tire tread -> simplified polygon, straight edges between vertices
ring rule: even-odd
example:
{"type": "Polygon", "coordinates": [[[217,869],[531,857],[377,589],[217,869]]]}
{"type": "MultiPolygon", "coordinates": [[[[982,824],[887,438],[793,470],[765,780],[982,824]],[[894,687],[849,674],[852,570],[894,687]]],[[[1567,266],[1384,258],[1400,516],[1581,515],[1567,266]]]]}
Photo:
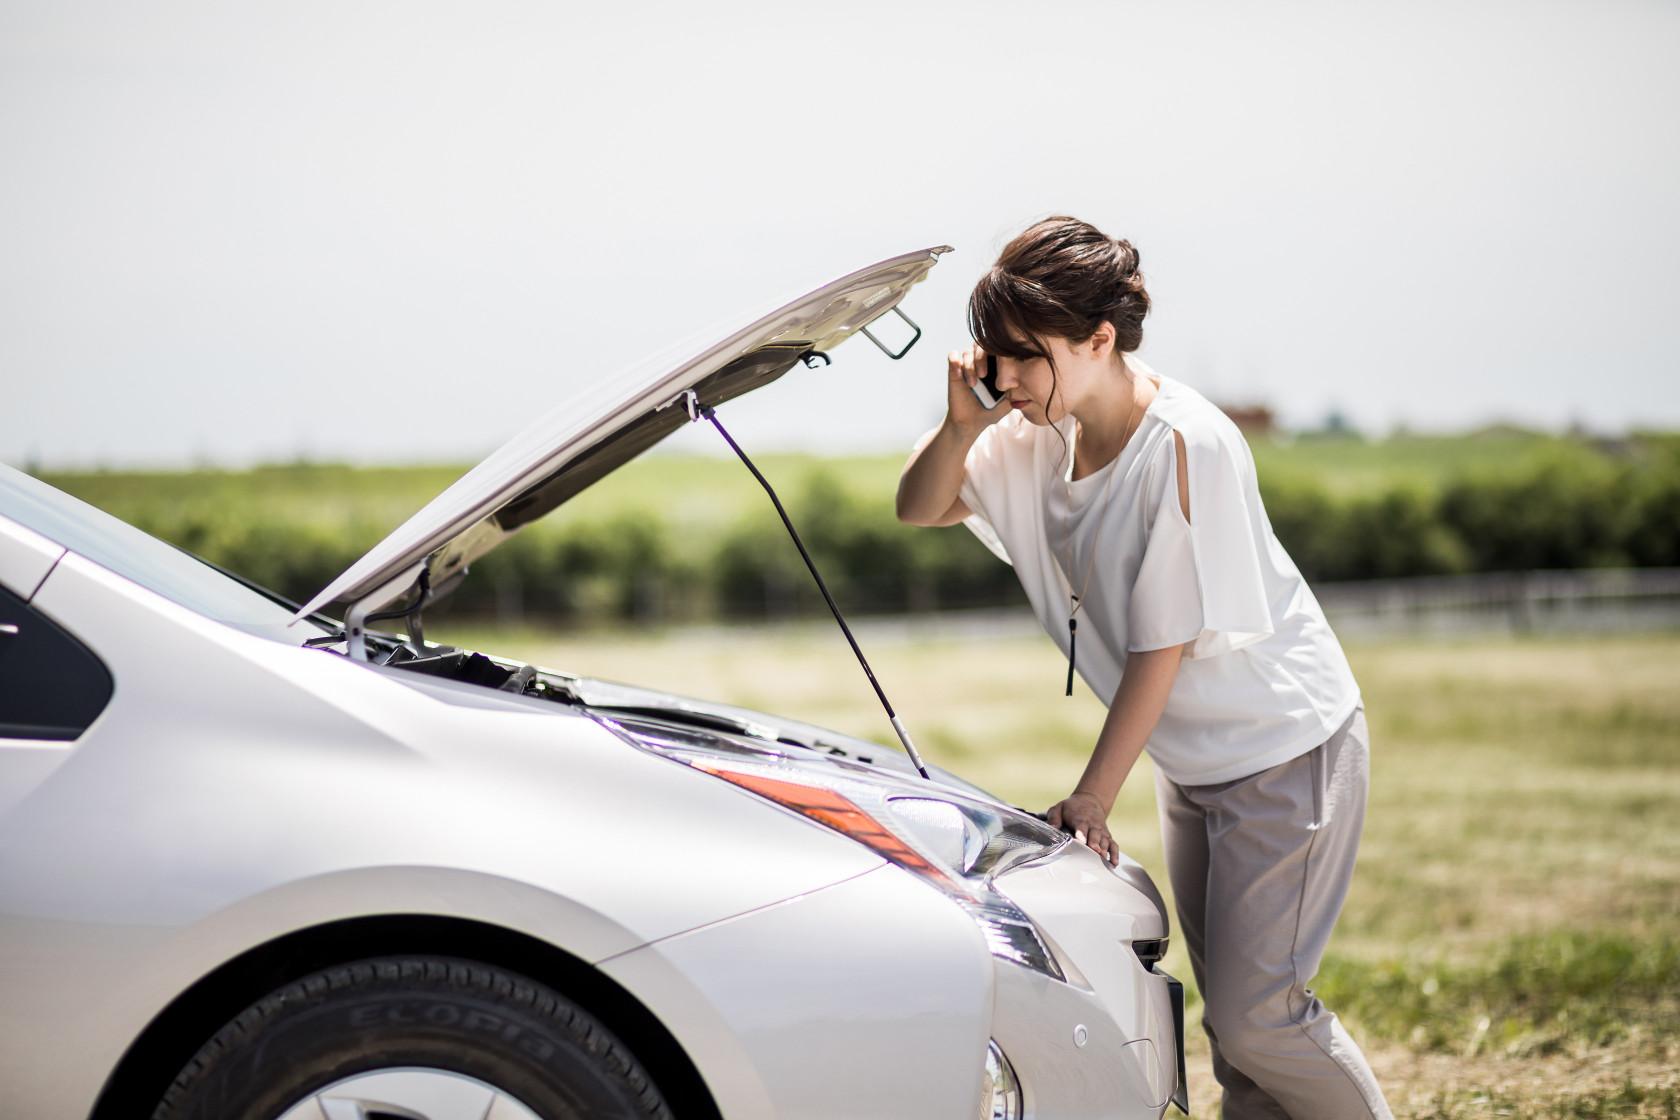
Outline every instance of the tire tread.
{"type": "Polygon", "coordinates": [[[672,1115],[658,1089],[628,1049],[590,1014],[544,985],[493,966],[455,958],[409,955],[359,961],[328,968],[283,985],[244,1010],[207,1041],[181,1070],[152,1113],[152,1120],[181,1120],[195,1088],[230,1054],[254,1043],[271,1022],[300,1003],[317,1003],[337,993],[406,983],[493,996],[522,1008],[556,1028],[599,1062],[611,1077],[621,1083],[649,1120],[672,1120],[672,1115]]]}

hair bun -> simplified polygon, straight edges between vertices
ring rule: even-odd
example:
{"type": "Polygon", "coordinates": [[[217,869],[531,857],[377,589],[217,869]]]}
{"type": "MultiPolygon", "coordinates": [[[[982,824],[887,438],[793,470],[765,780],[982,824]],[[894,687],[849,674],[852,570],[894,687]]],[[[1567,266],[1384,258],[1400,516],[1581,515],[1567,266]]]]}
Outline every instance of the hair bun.
{"type": "Polygon", "coordinates": [[[1120,269],[1129,279],[1136,275],[1139,265],[1139,255],[1133,245],[1127,240],[1123,238],[1114,238],[1113,241],[1120,259],[1120,269]]]}
{"type": "Polygon", "coordinates": [[[1055,336],[1082,343],[1105,320],[1116,329],[1116,347],[1124,353],[1137,349],[1142,340],[1142,322],[1151,305],[1139,267],[1139,254],[1128,240],[1109,237],[1088,223],[1061,214],[1035,223],[1012,240],[971,294],[969,304],[970,330],[988,352],[1010,357],[1032,356],[1018,339],[1055,336]]]}

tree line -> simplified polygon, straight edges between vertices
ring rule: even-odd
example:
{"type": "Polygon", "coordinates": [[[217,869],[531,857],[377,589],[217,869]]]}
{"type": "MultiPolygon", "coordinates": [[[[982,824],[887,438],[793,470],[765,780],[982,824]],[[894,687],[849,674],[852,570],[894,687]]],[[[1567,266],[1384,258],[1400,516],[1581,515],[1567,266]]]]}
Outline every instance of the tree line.
{"type": "MultiPolygon", "coordinates": [[[[1338,493],[1334,476],[1262,469],[1261,492],[1277,535],[1310,581],[1321,582],[1476,572],[1603,567],[1680,566],[1680,436],[1631,440],[1615,453],[1561,441],[1547,452],[1504,467],[1473,469],[1433,485],[1403,480],[1350,493],[1338,493]]],[[[438,611],[503,619],[635,620],[649,623],[704,618],[761,619],[821,613],[822,602],[768,502],[757,502],[732,522],[696,530],[642,507],[591,516],[558,516],[532,526],[477,562],[468,577],[438,611]]],[[[1013,573],[963,528],[913,529],[894,520],[889,492],[860,492],[841,472],[817,462],[782,493],[801,534],[843,607],[862,614],[1010,605],[1024,601],[1013,573]]],[[[389,528],[366,518],[348,524],[276,515],[258,503],[174,501],[129,503],[116,511],[154,534],[300,601],[341,572],[389,528]]]]}

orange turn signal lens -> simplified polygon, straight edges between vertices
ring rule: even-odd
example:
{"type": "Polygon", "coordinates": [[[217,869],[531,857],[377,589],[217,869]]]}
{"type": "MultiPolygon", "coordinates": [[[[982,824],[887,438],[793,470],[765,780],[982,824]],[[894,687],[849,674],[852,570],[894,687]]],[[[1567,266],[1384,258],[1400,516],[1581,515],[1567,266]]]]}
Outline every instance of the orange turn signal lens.
{"type": "Polygon", "coordinates": [[[861,843],[888,860],[915,873],[947,883],[951,882],[948,872],[924,857],[844,795],[829,789],[720,767],[703,760],[689,759],[688,764],[784,806],[861,843]]]}

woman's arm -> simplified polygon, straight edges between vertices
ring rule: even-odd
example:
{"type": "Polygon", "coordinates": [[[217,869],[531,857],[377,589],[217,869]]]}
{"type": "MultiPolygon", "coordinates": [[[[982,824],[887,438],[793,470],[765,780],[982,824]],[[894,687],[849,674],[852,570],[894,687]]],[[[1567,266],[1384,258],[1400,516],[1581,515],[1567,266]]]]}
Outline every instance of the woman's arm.
{"type": "Polygon", "coordinates": [[[1073,794],[1050,809],[1047,817],[1053,826],[1071,829],[1077,840],[1091,847],[1111,863],[1118,860],[1119,849],[1105,823],[1119,792],[1161,716],[1179,669],[1186,646],[1175,646],[1130,654],[1091,759],[1073,794]]]}
{"type": "Polygon", "coordinates": [[[899,520],[917,526],[944,526],[958,523],[972,513],[959,497],[967,453],[984,429],[1011,411],[1001,406],[987,411],[970,390],[975,380],[975,366],[980,353],[975,347],[964,351],[952,351],[948,356],[948,410],[942,425],[916,446],[903,471],[897,493],[896,509],[899,520]]]}
{"type": "MultiPolygon", "coordinates": [[[[1119,848],[1105,824],[1118,793],[1162,715],[1182,660],[1192,642],[1156,650],[1130,654],[1091,759],[1074,793],[1050,809],[1047,815],[1051,825],[1067,828],[1111,863],[1118,860],[1119,848]]],[[[1178,503],[1187,523],[1191,518],[1186,446],[1181,433],[1174,432],[1178,503]]]]}

